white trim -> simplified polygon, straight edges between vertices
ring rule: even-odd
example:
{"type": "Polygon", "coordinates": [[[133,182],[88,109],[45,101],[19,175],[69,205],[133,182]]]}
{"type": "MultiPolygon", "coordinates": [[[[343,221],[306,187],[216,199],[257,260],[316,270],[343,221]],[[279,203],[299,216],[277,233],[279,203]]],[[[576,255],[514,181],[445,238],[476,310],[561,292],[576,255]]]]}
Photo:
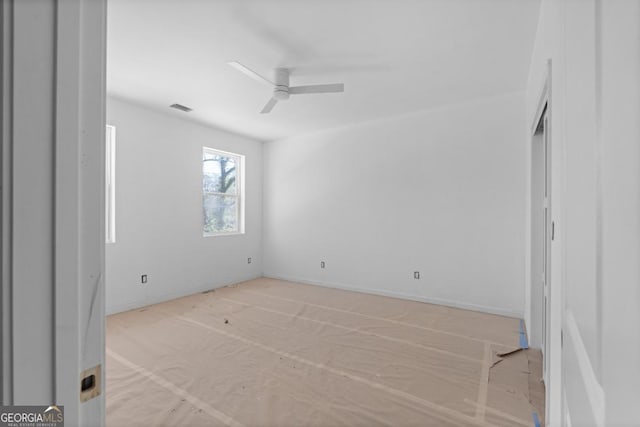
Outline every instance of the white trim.
{"type": "MultiPolygon", "coordinates": [[[[81,296],[79,285],[81,274],[81,250],[82,216],[81,207],[84,203],[81,186],[82,164],[78,161],[83,153],[81,142],[84,138],[81,133],[86,127],[81,117],[83,92],[81,64],[83,57],[79,47],[79,41],[82,36],[80,7],[69,2],[61,2],[56,12],[57,43],[58,55],[55,59],[54,71],[56,92],[53,113],[55,118],[54,187],[54,232],[55,236],[53,254],[55,264],[54,273],[54,324],[54,354],[56,377],[54,383],[54,404],[65,405],[65,415],[73,423],[79,423],[81,418],[78,385],[82,369],[80,312],[81,296]]],[[[83,184],[95,190],[96,178],[92,179],[83,184]]],[[[104,127],[97,143],[103,148],[104,127]]],[[[104,165],[99,165],[98,174],[104,174],[104,165]]],[[[94,283],[86,283],[94,290],[94,283]]]]}
{"type": "Polygon", "coordinates": [[[562,362],[563,358],[562,339],[562,328],[564,304],[566,249],[564,242],[566,234],[564,207],[564,201],[566,197],[566,180],[565,176],[566,158],[566,136],[554,130],[555,123],[558,113],[554,112],[553,71],[553,63],[550,58],[547,62],[548,83],[547,88],[548,93],[547,116],[547,133],[550,139],[547,144],[548,156],[548,166],[550,170],[549,195],[551,199],[551,208],[549,213],[552,224],[555,223],[556,232],[548,253],[548,306],[547,340],[548,344],[548,362],[546,366],[548,373],[548,382],[546,388],[545,421],[551,426],[561,425],[562,419],[562,403],[561,398],[564,388],[562,362]]]}
{"type": "MultiPolygon", "coordinates": [[[[202,203],[204,204],[204,196],[209,195],[217,195],[227,197],[232,197],[236,198],[237,229],[232,231],[212,232],[208,232],[204,231],[204,215],[202,218],[202,237],[213,237],[229,235],[240,235],[245,234],[245,209],[244,205],[245,197],[244,177],[245,159],[244,155],[216,149],[209,147],[203,145],[202,154],[203,158],[201,163],[203,168],[205,154],[216,155],[231,158],[235,161],[235,180],[236,194],[209,191],[205,192],[203,187],[201,189],[203,197],[202,203]]],[[[204,176],[204,170],[201,169],[202,176],[204,176]]]]}
{"type": "Polygon", "coordinates": [[[539,92],[541,95],[539,99],[538,104],[535,111],[529,133],[530,135],[534,135],[543,113],[547,108],[549,102],[550,86],[550,76],[551,64],[548,60],[546,75],[544,83],[542,88],[539,92]]]}
{"type": "Polygon", "coordinates": [[[65,406],[65,420],[68,425],[104,425],[104,394],[82,403],[79,399],[81,374],[85,369],[101,365],[104,360],[104,298],[103,289],[104,249],[104,158],[103,154],[106,58],[106,1],[60,0],[53,2],[29,2],[5,0],[0,7],[2,14],[2,57],[10,61],[2,61],[2,178],[3,190],[2,217],[2,336],[2,403],[53,403],[65,406]]]}
{"type": "Polygon", "coordinates": [[[243,155],[241,154],[223,150],[218,149],[209,147],[207,146],[203,146],[203,152],[207,152],[215,154],[217,154],[230,157],[243,157],[243,155]]]}
{"type": "Polygon", "coordinates": [[[565,319],[564,335],[571,340],[575,353],[582,379],[583,379],[585,392],[589,400],[595,422],[597,427],[605,427],[605,394],[602,385],[599,383],[580,333],[576,320],[571,310],[567,309],[565,315],[565,319]]]}
{"type": "Polygon", "coordinates": [[[0,405],[9,405],[13,403],[13,356],[12,347],[13,343],[12,306],[12,276],[11,272],[12,260],[12,186],[12,103],[13,91],[12,82],[13,56],[11,38],[13,32],[12,11],[13,6],[12,2],[2,1],[0,5],[0,98],[0,160],[0,204],[1,208],[0,219],[0,236],[2,242],[0,248],[1,259],[0,270],[1,283],[0,292],[0,328],[1,332],[0,349],[0,376],[2,383],[0,390],[0,405]]]}
{"type": "MultiPolygon", "coordinates": [[[[54,354],[55,313],[54,252],[55,238],[54,234],[55,174],[55,157],[55,139],[56,125],[55,108],[57,44],[56,22],[57,2],[28,2],[5,0],[4,3],[12,3],[12,30],[9,36],[13,51],[11,61],[13,98],[10,105],[11,134],[11,200],[8,208],[12,210],[10,227],[12,239],[8,252],[2,255],[11,257],[11,314],[13,365],[12,396],[14,403],[29,401],[53,401],[56,375],[61,375],[56,368],[54,354]]],[[[77,86],[75,82],[70,90],[77,86]]]]}
{"type": "Polygon", "coordinates": [[[54,74],[55,78],[55,103],[53,110],[55,125],[55,159],[54,180],[55,200],[54,225],[55,245],[53,254],[55,263],[54,305],[55,337],[54,345],[55,373],[54,402],[65,406],[65,420],[70,425],[105,425],[105,384],[104,369],[100,369],[99,389],[92,393],[93,397],[84,401],[80,400],[80,383],[84,371],[103,366],[105,345],[105,304],[104,281],[105,253],[105,191],[106,21],[106,0],[57,0],[55,13],[56,33],[54,74]]]}
{"type": "Polygon", "coordinates": [[[105,152],[105,169],[106,173],[105,180],[105,189],[106,195],[105,202],[106,206],[105,213],[105,240],[107,244],[116,243],[116,154],[116,127],[112,125],[106,125],[105,152]]]}
{"type": "Polygon", "coordinates": [[[162,294],[148,298],[133,301],[121,304],[117,304],[106,307],[106,316],[132,310],[138,309],[185,297],[192,295],[222,288],[247,281],[257,279],[263,276],[259,275],[253,275],[249,277],[242,278],[218,285],[213,286],[209,284],[204,285],[186,292],[171,292],[162,294]]]}
{"type": "Polygon", "coordinates": [[[231,231],[229,232],[208,233],[203,233],[203,238],[215,237],[234,236],[243,235],[247,233],[236,231],[231,231]]]}
{"type": "MultiPolygon", "coordinates": [[[[529,342],[533,341],[531,335],[531,324],[532,314],[531,310],[532,302],[532,290],[534,285],[531,280],[532,237],[531,233],[532,221],[531,211],[532,209],[532,196],[531,192],[532,182],[532,155],[533,143],[538,125],[544,112],[549,117],[551,110],[550,100],[551,82],[551,60],[548,60],[545,75],[542,86],[538,92],[538,103],[532,119],[526,118],[532,124],[527,128],[526,143],[526,151],[527,155],[525,167],[526,179],[525,186],[525,285],[525,303],[524,316],[525,320],[527,337],[529,342]]],[[[545,200],[548,205],[549,200],[545,200]]]]}
{"type": "Polygon", "coordinates": [[[325,281],[320,281],[272,273],[264,273],[264,277],[311,285],[362,293],[389,297],[451,307],[461,309],[521,319],[523,316],[523,312],[519,311],[469,303],[463,303],[452,300],[420,296],[390,291],[363,288],[347,284],[325,281]]]}
{"type": "Polygon", "coordinates": [[[568,405],[567,401],[566,392],[563,392],[563,403],[562,407],[563,413],[565,418],[563,427],[572,427],[572,423],[569,408],[568,410],[568,405]]]}
{"type": "Polygon", "coordinates": [[[545,407],[547,424],[553,426],[562,425],[562,393],[563,389],[561,333],[563,309],[564,278],[563,274],[564,252],[564,235],[562,203],[565,197],[564,178],[565,150],[562,136],[554,132],[553,75],[554,66],[552,60],[547,59],[543,82],[536,91],[537,103],[533,116],[528,116],[526,124],[528,151],[527,149],[526,180],[527,189],[526,202],[525,251],[526,255],[525,264],[525,301],[530,322],[531,292],[532,287],[531,278],[531,154],[530,146],[531,138],[534,133],[545,105],[547,105],[547,132],[550,138],[548,146],[548,166],[550,173],[550,191],[548,196],[552,205],[549,214],[552,222],[555,222],[556,232],[555,240],[551,242],[548,254],[548,272],[547,339],[548,347],[545,353],[547,377],[545,381],[546,386],[545,407]]]}

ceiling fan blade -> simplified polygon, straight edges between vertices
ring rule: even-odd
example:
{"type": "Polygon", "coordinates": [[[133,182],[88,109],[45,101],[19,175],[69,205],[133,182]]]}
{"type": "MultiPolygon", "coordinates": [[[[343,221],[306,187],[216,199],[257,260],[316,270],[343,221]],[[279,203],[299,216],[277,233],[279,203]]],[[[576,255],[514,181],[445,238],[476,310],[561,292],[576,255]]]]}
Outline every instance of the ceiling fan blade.
{"type": "Polygon", "coordinates": [[[317,85],[297,86],[289,88],[289,94],[303,94],[326,93],[333,93],[344,92],[344,84],[340,83],[336,84],[325,84],[317,85]]]}
{"type": "Polygon", "coordinates": [[[232,61],[227,63],[227,64],[246,75],[249,77],[262,83],[265,83],[271,86],[276,85],[268,79],[259,74],[240,63],[236,61],[232,61]]]}
{"type": "Polygon", "coordinates": [[[274,107],[278,101],[274,98],[271,98],[264,107],[261,112],[261,114],[269,113],[274,107]]]}

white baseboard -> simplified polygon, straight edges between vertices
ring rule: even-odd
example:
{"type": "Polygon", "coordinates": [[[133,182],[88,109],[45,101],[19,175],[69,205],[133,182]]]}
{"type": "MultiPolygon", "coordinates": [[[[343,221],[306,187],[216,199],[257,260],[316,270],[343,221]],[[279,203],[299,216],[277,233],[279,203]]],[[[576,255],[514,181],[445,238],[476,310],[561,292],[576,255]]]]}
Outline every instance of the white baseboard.
{"type": "MultiPolygon", "coordinates": [[[[585,393],[581,396],[577,396],[572,399],[572,396],[566,394],[566,411],[569,419],[574,418],[573,414],[569,416],[573,409],[579,411],[581,417],[586,417],[590,409],[590,414],[588,422],[595,427],[605,427],[605,394],[603,388],[598,380],[582,338],[577,322],[571,310],[567,309],[565,313],[563,331],[565,344],[563,350],[563,363],[569,363],[574,366],[577,365],[578,370],[572,370],[572,372],[577,372],[581,379],[565,377],[565,381],[581,380],[582,384],[578,384],[571,389],[585,393]],[[584,407],[574,408],[571,405],[572,400],[575,402],[587,402],[584,407]]],[[[567,382],[566,387],[571,386],[567,382]]]]}
{"type": "Polygon", "coordinates": [[[572,423],[570,414],[570,410],[569,410],[567,401],[566,394],[567,393],[563,392],[563,407],[562,405],[564,415],[565,417],[564,423],[564,427],[572,427],[572,423]]]}
{"type": "MultiPolygon", "coordinates": [[[[367,289],[345,284],[325,281],[319,281],[285,275],[271,273],[263,275],[265,277],[282,280],[349,291],[383,296],[414,301],[440,305],[456,308],[522,319],[523,313],[512,310],[443,299],[427,297],[382,290],[371,289],[367,289]]],[[[260,277],[256,276],[239,280],[234,282],[217,285],[208,285],[200,289],[196,289],[185,292],[174,292],[155,296],[151,298],[113,305],[106,307],[106,314],[109,315],[140,308],[191,295],[213,289],[220,288],[260,277]]]]}
{"type": "Polygon", "coordinates": [[[324,281],[320,281],[296,277],[274,273],[265,273],[264,277],[312,285],[327,287],[337,289],[402,299],[439,305],[497,315],[521,319],[524,316],[522,312],[513,310],[462,302],[436,298],[426,297],[383,290],[369,289],[362,288],[346,284],[324,281]]]}
{"type": "Polygon", "coordinates": [[[209,290],[221,288],[246,281],[256,279],[263,276],[259,275],[241,279],[227,283],[217,284],[206,284],[197,288],[179,292],[173,292],[164,294],[156,295],[152,297],[141,300],[136,300],[121,304],[110,305],[106,307],[106,315],[116,314],[122,312],[137,309],[164,302],[204,292],[209,290]]]}

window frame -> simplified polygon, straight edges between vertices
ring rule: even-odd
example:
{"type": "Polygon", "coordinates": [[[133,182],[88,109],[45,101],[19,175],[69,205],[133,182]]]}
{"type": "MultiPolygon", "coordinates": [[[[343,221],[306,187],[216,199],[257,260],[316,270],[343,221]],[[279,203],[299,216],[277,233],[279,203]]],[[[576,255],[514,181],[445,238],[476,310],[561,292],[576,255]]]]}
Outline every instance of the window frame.
{"type": "Polygon", "coordinates": [[[203,145],[201,163],[201,205],[202,211],[201,224],[203,237],[215,237],[224,236],[241,235],[245,233],[244,225],[245,219],[244,201],[245,197],[244,177],[245,161],[245,156],[240,154],[204,146],[203,145]],[[206,154],[213,155],[217,155],[234,159],[236,169],[235,174],[236,195],[232,194],[208,191],[205,191],[203,183],[204,171],[203,167],[206,154]],[[218,195],[228,197],[235,197],[236,201],[237,229],[232,231],[206,232],[204,228],[205,227],[204,206],[204,201],[206,195],[218,195]]]}

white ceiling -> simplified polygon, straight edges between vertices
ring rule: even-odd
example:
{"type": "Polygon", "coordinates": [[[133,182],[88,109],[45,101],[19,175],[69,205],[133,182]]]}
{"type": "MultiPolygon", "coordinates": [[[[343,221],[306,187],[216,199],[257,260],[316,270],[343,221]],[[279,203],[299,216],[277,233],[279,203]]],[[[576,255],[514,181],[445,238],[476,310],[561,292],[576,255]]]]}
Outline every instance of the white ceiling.
{"type": "Polygon", "coordinates": [[[146,0],[108,0],[108,90],[111,94],[262,140],[278,139],[301,133],[417,111],[476,98],[523,90],[526,84],[538,16],[539,0],[146,0]],[[345,82],[345,93],[296,96],[277,105],[271,114],[261,115],[260,111],[271,95],[270,89],[225,64],[234,59],[268,77],[272,77],[272,68],[279,66],[291,67],[291,85],[345,82]],[[187,114],[167,107],[176,101],[195,110],[187,114]]]}

